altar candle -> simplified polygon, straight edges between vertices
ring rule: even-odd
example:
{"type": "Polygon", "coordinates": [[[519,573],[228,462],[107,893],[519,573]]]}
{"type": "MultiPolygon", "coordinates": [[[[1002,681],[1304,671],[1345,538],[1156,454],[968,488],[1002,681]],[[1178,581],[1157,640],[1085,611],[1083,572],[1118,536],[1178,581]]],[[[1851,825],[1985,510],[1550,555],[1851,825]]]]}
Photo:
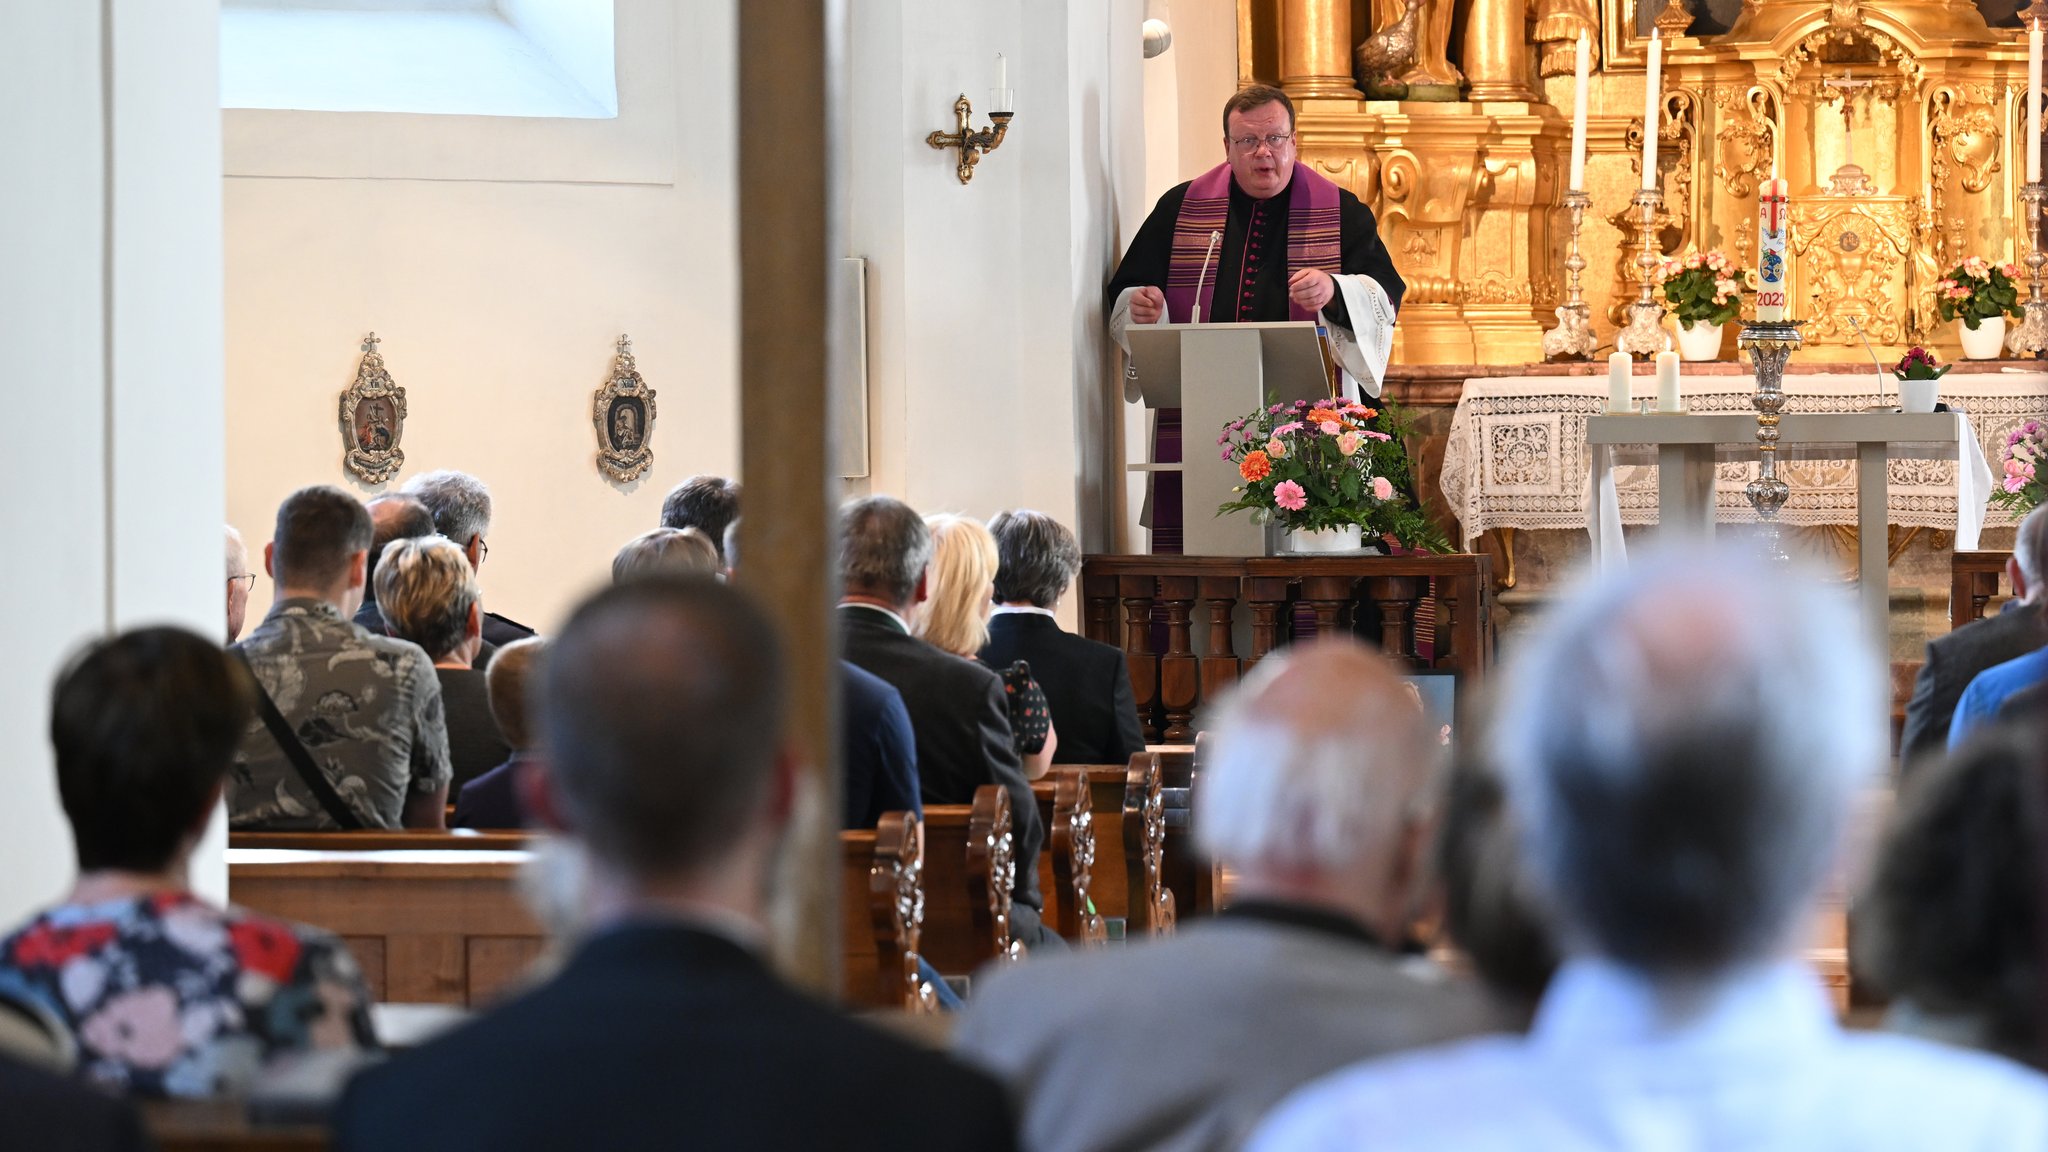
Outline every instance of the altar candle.
{"type": "Polygon", "coordinates": [[[2026,179],[2030,184],[2041,181],[2041,161],[2040,144],[2042,132],[2043,28],[2039,21],[2030,22],[2028,37],[2029,50],[2028,67],[2028,138],[2026,144],[2026,179]]]}
{"type": "Polygon", "coordinates": [[[1573,113],[1569,189],[1573,191],[1583,191],[1586,148],[1588,92],[1590,65],[1590,44],[1587,36],[1581,32],[1576,45],[1575,96],[1573,113]]]}
{"type": "Polygon", "coordinates": [[[1759,189],[1759,242],[1758,289],[1755,315],[1759,323],[1783,323],[1786,313],[1786,293],[1785,286],[1788,219],[1787,211],[1788,183],[1775,177],[1759,189]]]}
{"type": "Polygon", "coordinates": [[[1658,412],[1673,413],[1681,411],[1679,384],[1680,378],[1680,357],[1677,352],[1668,350],[1659,353],[1655,359],[1658,412]]]}
{"type": "Polygon", "coordinates": [[[1658,187],[1656,166],[1662,102],[1661,84],[1662,58],[1661,30],[1654,29],[1648,48],[1642,158],[1642,189],[1651,190],[1658,187]]]}
{"type": "Polygon", "coordinates": [[[1633,371],[1632,357],[1628,353],[1618,350],[1610,354],[1608,361],[1609,371],[1609,393],[1608,412],[1613,413],[1627,413],[1631,406],[1631,382],[1633,371]]]}

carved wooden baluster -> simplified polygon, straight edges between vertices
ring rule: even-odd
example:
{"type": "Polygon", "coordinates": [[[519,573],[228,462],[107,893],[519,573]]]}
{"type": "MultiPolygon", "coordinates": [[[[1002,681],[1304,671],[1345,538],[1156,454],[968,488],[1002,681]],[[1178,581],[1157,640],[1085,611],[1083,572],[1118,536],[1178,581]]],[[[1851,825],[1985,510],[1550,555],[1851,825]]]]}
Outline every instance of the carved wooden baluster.
{"type": "Polygon", "coordinates": [[[1151,623],[1155,585],[1155,576],[1118,576],[1118,587],[1125,614],[1125,633],[1123,641],[1136,707],[1147,743],[1159,741],[1159,726],[1154,715],[1159,693],[1159,662],[1151,647],[1151,623]]]}
{"type": "Polygon", "coordinates": [[[1013,938],[1010,921],[1016,867],[1012,826],[1013,819],[1008,792],[999,785],[985,785],[976,789],[969,822],[967,857],[970,890],[973,897],[972,920],[977,933],[989,943],[997,959],[1017,959],[1025,952],[1022,943],[1013,938]]]}
{"type": "Polygon", "coordinates": [[[1116,577],[1089,574],[1083,578],[1083,597],[1085,606],[1084,623],[1085,635],[1091,640],[1117,646],[1119,639],[1116,626],[1116,615],[1118,595],[1118,582],[1116,577]]]}
{"type": "Polygon", "coordinates": [[[1245,595],[1252,608],[1252,652],[1245,663],[1246,669],[1272,652],[1281,641],[1280,627],[1282,610],[1287,606],[1288,579],[1282,577],[1256,576],[1245,581],[1245,595]]]}
{"type": "MultiPolygon", "coordinates": [[[[882,951],[883,971],[901,972],[903,1009],[918,1015],[938,1012],[936,993],[922,974],[919,959],[925,898],[923,878],[924,848],[922,824],[916,814],[894,811],[883,815],[877,830],[875,860],[870,872],[870,914],[882,951]]],[[[854,909],[845,909],[843,914],[854,915],[854,909]]]]}
{"type": "Polygon", "coordinates": [[[1204,653],[1199,662],[1200,675],[1199,694],[1202,702],[1212,701],[1239,679],[1242,670],[1241,663],[1234,650],[1233,613],[1240,591],[1240,580],[1233,576],[1205,576],[1200,579],[1200,596],[1206,603],[1208,619],[1208,635],[1204,653]]]}
{"type": "Polygon", "coordinates": [[[1061,776],[1055,781],[1051,841],[1053,867],[1059,900],[1057,932],[1066,940],[1085,946],[1099,946],[1107,941],[1107,929],[1103,917],[1093,909],[1090,895],[1095,854],[1090,783],[1086,770],[1061,776]]]}
{"type": "Polygon", "coordinates": [[[1414,660],[1409,625],[1413,603],[1418,594],[1418,577],[1376,576],[1367,578],[1367,594],[1379,610],[1381,634],[1380,645],[1383,654],[1407,661],[1414,660]]]}
{"type": "Polygon", "coordinates": [[[1182,743],[1192,739],[1191,721],[1199,699],[1199,667],[1192,648],[1191,620],[1198,578],[1190,576],[1161,576],[1158,588],[1167,613],[1167,652],[1159,661],[1159,695],[1167,720],[1161,739],[1167,743],[1182,743]]]}
{"type": "Polygon", "coordinates": [[[1352,597],[1355,576],[1309,576],[1302,579],[1302,597],[1310,606],[1314,614],[1317,638],[1325,638],[1338,634],[1341,611],[1347,607],[1352,597]]]}
{"type": "Polygon", "coordinates": [[[1173,933],[1177,918],[1175,898],[1164,882],[1165,807],[1158,753],[1144,751],[1133,756],[1126,774],[1124,837],[1129,891],[1127,930],[1157,936],[1173,933]]]}

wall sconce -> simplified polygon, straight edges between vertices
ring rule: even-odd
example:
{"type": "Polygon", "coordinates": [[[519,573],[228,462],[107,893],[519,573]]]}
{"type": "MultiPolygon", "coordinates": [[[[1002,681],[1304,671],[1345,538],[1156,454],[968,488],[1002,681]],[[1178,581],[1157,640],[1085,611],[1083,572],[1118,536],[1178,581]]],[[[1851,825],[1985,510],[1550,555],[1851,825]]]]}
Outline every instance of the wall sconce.
{"type": "MultiPolygon", "coordinates": [[[[957,126],[954,132],[934,131],[927,136],[927,144],[936,149],[958,148],[960,154],[956,171],[960,183],[964,185],[971,181],[975,167],[981,156],[997,149],[1003,141],[1014,113],[1008,109],[990,113],[991,129],[976,132],[971,127],[972,108],[968,98],[963,93],[954,104],[957,126]]],[[[1007,95],[1007,90],[997,89],[998,96],[1007,95]]],[[[1006,105],[1008,101],[998,99],[998,105],[1006,105]]]]}

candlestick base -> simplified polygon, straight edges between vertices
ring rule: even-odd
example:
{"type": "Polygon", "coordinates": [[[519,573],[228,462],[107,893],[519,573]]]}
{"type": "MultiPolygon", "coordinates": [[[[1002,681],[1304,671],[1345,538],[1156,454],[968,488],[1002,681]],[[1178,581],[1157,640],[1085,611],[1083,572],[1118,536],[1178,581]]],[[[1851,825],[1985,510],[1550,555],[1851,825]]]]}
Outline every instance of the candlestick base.
{"type": "Polygon", "coordinates": [[[1542,342],[1542,352],[1546,360],[1571,359],[1590,359],[1597,347],[1597,338],[1591,324],[1589,307],[1583,303],[1575,305],[1561,305],[1555,311],[1559,324],[1545,333],[1542,342]]]}
{"type": "Polygon", "coordinates": [[[2037,356],[2048,351],[2048,301],[2030,299],[2024,303],[2025,314],[2021,323],[2015,327],[2007,339],[2007,349],[2015,354],[2037,356]]]}
{"type": "Polygon", "coordinates": [[[1664,310],[1658,304],[1640,302],[1631,306],[1629,323],[1617,334],[1616,348],[1633,356],[1648,357],[1670,348],[1671,338],[1663,326],[1664,310]]]}
{"type": "Polygon", "coordinates": [[[1777,518],[1789,499],[1789,487],[1776,473],[1779,418],[1784,404],[1782,384],[1783,370],[1792,352],[1803,343],[1798,322],[1752,322],[1745,324],[1738,335],[1738,349],[1749,352],[1755,370],[1757,387],[1751,401],[1758,414],[1756,436],[1760,457],[1759,476],[1745,487],[1745,494],[1759,518],[1757,535],[1760,548],[1768,559],[1778,562],[1790,562],[1783,545],[1777,518]]]}

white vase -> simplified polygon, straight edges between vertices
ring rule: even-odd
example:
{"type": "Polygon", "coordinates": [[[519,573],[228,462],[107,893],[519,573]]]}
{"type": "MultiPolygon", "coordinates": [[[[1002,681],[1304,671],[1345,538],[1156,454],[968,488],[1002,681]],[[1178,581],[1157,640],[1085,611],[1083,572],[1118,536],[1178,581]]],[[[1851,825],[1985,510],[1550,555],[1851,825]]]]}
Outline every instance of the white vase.
{"type": "Polygon", "coordinates": [[[1705,321],[1697,321],[1678,328],[1676,340],[1681,359],[1685,361],[1711,361],[1719,358],[1724,338],[1724,326],[1705,321]]]}
{"type": "Polygon", "coordinates": [[[2006,316],[2000,315],[1981,320],[1975,330],[1969,329],[1961,318],[1954,322],[1964,358],[1976,360],[2000,359],[2003,353],[2006,330],[2006,316]]]}
{"type": "Polygon", "coordinates": [[[1900,380],[1899,385],[1902,413],[1930,413],[1934,411],[1939,385],[1938,379],[1900,380]]]}
{"type": "Polygon", "coordinates": [[[1359,551],[1363,545],[1362,526],[1348,525],[1343,527],[1315,530],[1287,530],[1282,545],[1282,551],[1297,554],[1321,554],[1359,551]]]}

